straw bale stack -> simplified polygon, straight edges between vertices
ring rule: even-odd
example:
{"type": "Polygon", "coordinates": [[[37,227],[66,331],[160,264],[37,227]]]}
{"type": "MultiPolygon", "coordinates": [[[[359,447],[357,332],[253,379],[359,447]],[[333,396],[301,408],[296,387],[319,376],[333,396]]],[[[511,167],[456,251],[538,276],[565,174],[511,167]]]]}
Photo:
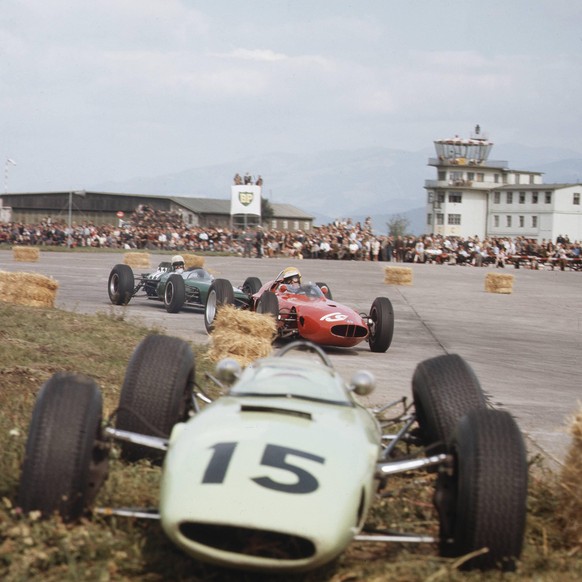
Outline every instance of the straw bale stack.
{"type": "Polygon", "coordinates": [[[129,266],[133,268],[150,268],[150,254],[146,252],[129,252],[124,254],[124,263],[129,266]]]}
{"type": "Polygon", "coordinates": [[[0,271],[0,300],[9,303],[27,306],[38,307],[53,308],[55,303],[56,293],[59,285],[57,281],[51,278],[39,274],[20,272],[10,272],[0,271]]]}
{"type": "Polygon", "coordinates": [[[205,260],[204,257],[199,256],[194,254],[185,254],[181,256],[183,256],[185,263],[185,268],[187,269],[196,268],[200,268],[204,267],[205,260]]]}
{"type": "Polygon", "coordinates": [[[510,274],[492,273],[487,273],[485,280],[485,292],[504,294],[511,294],[513,291],[513,284],[514,276],[510,274]]]}
{"type": "Polygon", "coordinates": [[[39,249],[35,247],[17,246],[12,246],[13,253],[13,257],[15,261],[24,262],[38,262],[40,254],[39,249]]]}
{"type": "Polygon", "coordinates": [[[272,343],[276,335],[276,322],[272,315],[266,314],[261,314],[247,310],[240,310],[231,305],[225,305],[218,310],[214,324],[214,330],[210,337],[210,348],[207,356],[215,362],[227,357],[237,360],[242,366],[246,366],[256,359],[269,356],[272,350],[272,343]]]}
{"type": "Polygon", "coordinates": [[[412,268],[408,267],[391,267],[389,266],[384,268],[385,273],[385,277],[384,282],[390,285],[413,285],[413,275],[412,268]]]}
{"type": "Polygon", "coordinates": [[[582,490],[580,486],[582,479],[582,406],[571,422],[569,431],[572,437],[572,441],[565,459],[560,475],[561,495],[560,509],[566,530],[567,538],[573,540],[574,544],[582,549],[582,490]]]}

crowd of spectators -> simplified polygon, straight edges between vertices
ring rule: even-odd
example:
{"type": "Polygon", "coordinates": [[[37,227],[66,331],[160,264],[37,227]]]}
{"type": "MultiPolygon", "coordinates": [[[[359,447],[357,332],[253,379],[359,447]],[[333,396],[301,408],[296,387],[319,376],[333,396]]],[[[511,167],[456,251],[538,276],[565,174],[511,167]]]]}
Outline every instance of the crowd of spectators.
{"type": "Polygon", "coordinates": [[[70,231],[65,223],[47,218],[38,224],[0,223],[0,242],[14,245],[59,246],[137,249],[152,251],[182,251],[200,253],[212,251],[249,257],[287,257],[291,259],[318,259],[411,262],[503,267],[517,256],[538,258],[540,264],[550,259],[557,261],[582,260],[581,243],[559,236],[556,241],[530,239],[521,237],[513,238],[445,237],[438,235],[406,236],[375,235],[370,219],[360,222],[341,220],[306,231],[301,230],[291,231],[253,227],[242,229],[219,227],[187,226],[178,212],[155,210],[146,205],[140,205],[128,220],[119,226],[87,223],[73,224],[70,231]]]}

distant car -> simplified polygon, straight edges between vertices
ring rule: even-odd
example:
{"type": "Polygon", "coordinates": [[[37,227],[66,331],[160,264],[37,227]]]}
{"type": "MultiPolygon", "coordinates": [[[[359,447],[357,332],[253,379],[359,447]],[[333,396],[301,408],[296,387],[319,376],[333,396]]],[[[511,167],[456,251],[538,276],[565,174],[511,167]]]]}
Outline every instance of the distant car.
{"type": "MultiPolygon", "coordinates": [[[[174,272],[170,262],[161,262],[156,271],[141,274],[136,276],[130,266],[123,264],[118,264],[114,266],[110,273],[108,281],[108,293],[111,302],[116,305],[125,305],[134,297],[142,297],[163,302],[166,309],[169,313],[178,313],[185,305],[202,309],[206,305],[208,292],[215,278],[203,268],[194,268],[185,270],[180,273],[174,272]]],[[[249,300],[249,291],[233,288],[233,302],[246,305],[249,300]]]]}
{"type": "Polygon", "coordinates": [[[233,286],[227,279],[215,279],[212,290],[208,295],[205,307],[205,327],[211,333],[217,310],[222,304],[234,304],[241,308],[270,314],[276,319],[278,336],[287,339],[304,339],[323,346],[351,347],[367,341],[372,352],[386,352],[392,343],[394,328],[394,313],[391,301],[386,297],[378,297],[373,301],[369,313],[359,313],[333,299],[330,288],[324,282],[314,283],[310,282],[293,286],[283,284],[277,279],[264,284],[257,277],[249,277],[241,288],[252,294],[246,302],[237,301],[236,295],[230,293],[233,286]]]}
{"type": "Polygon", "coordinates": [[[412,386],[414,406],[405,399],[378,409],[367,409],[356,398],[371,393],[375,382],[370,372],[358,372],[347,385],[318,345],[302,341],[290,343],[273,356],[256,361],[243,371],[233,359],[218,363],[215,380],[227,392],[212,402],[195,384],[195,358],[187,341],[166,336],[150,335],[136,349],[127,367],[114,426],[102,426],[101,392],[93,380],[74,373],[57,373],[42,387],[32,414],[19,488],[18,503],[25,513],[36,510],[47,516],[57,511],[68,522],[87,514],[107,473],[107,459],[114,440],[121,443],[121,457],[130,462],[146,457],[163,464],[159,508],[96,508],[100,514],[158,518],[167,536],[186,553],[203,561],[237,569],[304,572],[334,560],[352,541],[437,543],[442,556],[468,556],[463,567],[511,569],[521,552],[526,514],[527,466],[523,438],[510,413],[488,408],[478,381],[466,361],[452,354],[420,362],[414,374],[412,386]],[[434,497],[440,521],[440,538],[416,532],[365,532],[367,515],[380,483],[388,488],[390,475],[423,469],[437,471],[434,497]]]}

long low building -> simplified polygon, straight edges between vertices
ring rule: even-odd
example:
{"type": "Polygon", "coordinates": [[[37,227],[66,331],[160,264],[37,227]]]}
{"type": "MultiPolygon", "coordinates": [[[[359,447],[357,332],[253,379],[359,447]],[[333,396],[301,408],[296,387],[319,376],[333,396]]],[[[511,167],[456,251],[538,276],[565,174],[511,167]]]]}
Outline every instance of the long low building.
{"type": "MultiPolygon", "coordinates": [[[[46,192],[4,193],[0,197],[3,209],[3,220],[21,223],[35,224],[47,219],[63,221],[67,223],[70,217],[72,223],[117,224],[117,221],[126,219],[140,206],[147,205],[157,210],[169,212],[173,211],[179,213],[188,226],[231,227],[234,221],[236,226],[257,224],[258,217],[253,215],[231,215],[231,200],[225,199],[184,197],[83,191],[66,191],[64,192],[46,192]]],[[[312,229],[314,217],[290,204],[269,203],[273,213],[264,224],[271,229],[308,231],[312,229]]]]}

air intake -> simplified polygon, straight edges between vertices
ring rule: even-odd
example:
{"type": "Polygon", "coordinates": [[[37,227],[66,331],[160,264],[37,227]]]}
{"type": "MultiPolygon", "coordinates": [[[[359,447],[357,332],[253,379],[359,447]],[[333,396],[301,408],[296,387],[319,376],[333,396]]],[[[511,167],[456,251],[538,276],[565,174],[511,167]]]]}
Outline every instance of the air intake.
{"type": "Polygon", "coordinates": [[[312,557],[315,553],[315,545],[310,541],[301,537],[272,531],[232,526],[187,522],[182,522],[180,526],[180,532],[188,539],[203,545],[227,552],[277,560],[301,560],[312,557]]]}

